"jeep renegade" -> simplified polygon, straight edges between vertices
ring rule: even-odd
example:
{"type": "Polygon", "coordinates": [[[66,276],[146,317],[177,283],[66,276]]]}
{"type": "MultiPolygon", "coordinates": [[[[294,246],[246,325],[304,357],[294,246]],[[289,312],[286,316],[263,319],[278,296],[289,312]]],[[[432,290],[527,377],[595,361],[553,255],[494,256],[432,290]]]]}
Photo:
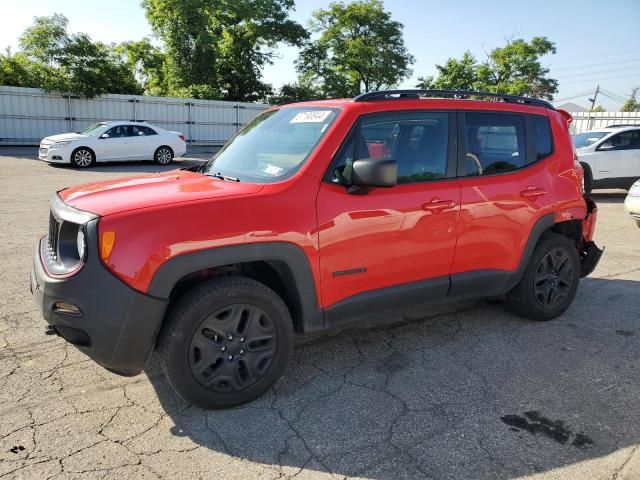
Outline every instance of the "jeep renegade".
{"type": "Polygon", "coordinates": [[[404,90],[367,93],[353,99],[307,102],[272,108],[261,114],[226,144],[216,156],[199,167],[71,187],[58,192],[51,201],[49,231],[38,243],[30,286],[51,332],[59,335],[111,371],[125,375],[139,374],[154,349],[169,383],[189,402],[207,408],[225,408],[253,400],[265,392],[283,373],[295,333],[325,329],[370,312],[432,302],[505,295],[505,304],[519,316],[538,321],[551,320],[566,310],[574,298],[580,278],[592,272],[603,252],[592,241],[597,211],[594,202],[582,192],[583,175],[569,132],[570,115],[541,100],[477,92],[404,90]]]}

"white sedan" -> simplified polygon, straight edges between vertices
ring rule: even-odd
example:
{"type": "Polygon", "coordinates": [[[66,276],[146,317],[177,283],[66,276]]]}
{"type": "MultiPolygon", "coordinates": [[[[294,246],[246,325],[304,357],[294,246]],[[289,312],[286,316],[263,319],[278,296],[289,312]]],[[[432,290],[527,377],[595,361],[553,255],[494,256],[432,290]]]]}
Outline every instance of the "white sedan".
{"type": "Polygon", "coordinates": [[[636,181],[633,185],[629,191],[624,204],[625,209],[636,221],[640,228],[640,181],[636,181]]]}
{"type": "Polygon", "coordinates": [[[169,131],[144,122],[105,121],[97,123],[78,133],[68,133],[46,137],[41,141],[39,151],[39,159],[53,163],[70,164],[76,167],[83,168],[88,167],[96,162],[109,161],[152,160],[163,165],[168,164],[176,157],[184,155],[186,151],[185,136],[179,132],[169,131]]]}
{"type": "Polygon", "coordinates": [[[609,127],[582,133],[573,137],[577,153],[584,170],[584,188],[586,193],[590,193],[592,188],[621,188],[628,189],[636,180],[640,179],[640,126],[627,126],[625,127],[609,127]]]}

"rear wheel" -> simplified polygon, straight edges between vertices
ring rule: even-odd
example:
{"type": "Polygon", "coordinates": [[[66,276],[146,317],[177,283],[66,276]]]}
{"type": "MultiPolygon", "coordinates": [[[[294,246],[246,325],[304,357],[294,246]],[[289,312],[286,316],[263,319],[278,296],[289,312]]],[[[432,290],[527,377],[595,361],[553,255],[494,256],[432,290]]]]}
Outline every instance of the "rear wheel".
{"type": "Polygon", "coordinates": [[[520,282],[506,295],[506,304],[513,311],[519,315],[533,320],[544,321],[553,319],[565,311],[572,302],[577,290],[580,276],[580,259],[576,248],[572,241],[566,237],[556,234],[551,234],[544,237],[535,250],[520,282]]]}
{"type": "Polygon", "coordinates": [[[282,374],[292,347],[293,337],[292,321],[288,309],[280,297],[264,285],[253,280],[241,277],[225,277],[212,280],[197,287],[182,297],[170,311],[159,340],[158,351],[162,368],[169,382],[180,395],[193,404],[210,409],[227,408],[251,401],[263,394],[282,374]]]}
{"type": "Polygon", "coordinates": [[[172,162],[174,154],[171,148],[166,146],[160,146],[156,151],[154,155],[154,161],[159,164],[166,165],[172,162]]]}
{"type": "Polygon", "coordinates": [[[95,161],[95,157],[92,151],[85,147],[80,147],[73,151],[71,155],[71,162],[74,167],[79,168],[86,168],[92,165],[95,161]]]}

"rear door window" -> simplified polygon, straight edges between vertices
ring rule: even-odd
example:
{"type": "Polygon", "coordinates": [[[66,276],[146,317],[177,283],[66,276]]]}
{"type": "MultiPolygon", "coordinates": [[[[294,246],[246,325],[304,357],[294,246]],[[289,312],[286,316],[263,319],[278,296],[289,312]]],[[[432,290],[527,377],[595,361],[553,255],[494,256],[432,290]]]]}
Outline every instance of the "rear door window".
{"type": "Polygon", "coordinates": [[[466,147],[464,169],[461,174],[466,176],[500,174],[516,170],[523,167],[527,164],[526,156],[525,123],[524,116],[518,115],[495,113],[483,113],[469,112],[465,114],[465,143],[466,147]]]}

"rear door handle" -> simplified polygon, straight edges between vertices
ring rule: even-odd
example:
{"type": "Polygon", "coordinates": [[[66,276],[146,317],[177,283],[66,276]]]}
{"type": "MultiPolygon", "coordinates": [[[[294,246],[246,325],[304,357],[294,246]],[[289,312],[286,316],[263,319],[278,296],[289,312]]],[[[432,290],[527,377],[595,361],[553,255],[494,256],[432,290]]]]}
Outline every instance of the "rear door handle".
{"type": "Polygon", "coordinates": [[[521,197],[530,198],[534,198],[546,195],[548,191],[533,186],[529,186],[524,190],[520,192],[521,197]]]}
{"type": "Polygon", "coordinates": [[[442,200],[437,197],[433,197],[430,202],[422,205],[422,209],[426,211],[430,211],[436,214],[441,212],[445,210],[455,208],[456,204],[453,200],[442,200]]]}

